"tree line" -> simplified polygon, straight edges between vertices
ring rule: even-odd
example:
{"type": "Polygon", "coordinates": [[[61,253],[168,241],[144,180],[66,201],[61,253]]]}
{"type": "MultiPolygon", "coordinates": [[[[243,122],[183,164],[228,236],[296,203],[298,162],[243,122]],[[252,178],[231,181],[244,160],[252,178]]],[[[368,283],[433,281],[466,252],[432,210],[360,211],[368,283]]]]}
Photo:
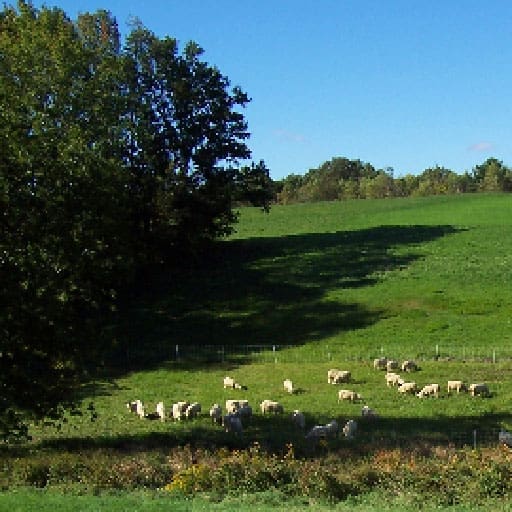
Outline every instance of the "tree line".
{"type": "Polygon", "coordinates": [[[236,216],[234,205],[241,203],[269,207],[270,174],[263,161],[250,163],[249,134],[243,110],[251,99],[240,87],[232,86],[228,78],[202,58],[203,50],[192,41],[180,49],[175,38],[157,36],[136,20],[122,42],[115,18],[106,10],[82,14],[72,21],[61,8],[37,8],[22,0],[14,6],[6,4],[0,12],[0,311],[0,435],[5,439],[27,433],[27,421],[39,418],[57,418],[76,405],[76,393],[92,365],[98,364],[113,336],[105,331],[122,297],[145,271],[198,255],[208,243],[231,232],[236,216]]]}
{"type": "Polygon", "coordinates": [[[435,195],[485,191],[492,192],[502,191],[507,192],[512,191],[512,170],[495,158],[489,158],[483,163],[474,167],[472,171],[459,174],[449,169],[437,165],[427,169],[418,175],[408,174],[402,177],[394,177],[393,169],[375,169],[371,164],[342,157],[335,157],[302,175],[292,174],[274,183],[275,201],[282,204],[319,201],[435,195]]]}

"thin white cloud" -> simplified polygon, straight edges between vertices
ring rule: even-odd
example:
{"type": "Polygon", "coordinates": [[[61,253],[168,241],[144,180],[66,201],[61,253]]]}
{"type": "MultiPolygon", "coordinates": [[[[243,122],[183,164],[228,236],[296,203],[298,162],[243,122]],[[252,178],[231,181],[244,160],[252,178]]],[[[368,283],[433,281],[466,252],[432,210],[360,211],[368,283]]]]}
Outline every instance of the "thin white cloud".
{"type": "Polygon", "coordinates": [[[483,141],[472,144],[468,147],[468,151],[475,152],[486,152],[491,150],[494,149],[494,145],[492,143],[484,141],[483,141]]]}
{"type": "Polygon", "coordinates": [[[306,138],[304,135],[292,132],[282,129],[278,129],[273,132],[276,137],[280,140],[289,142],[300,143],[306,143],[306,138]]]}

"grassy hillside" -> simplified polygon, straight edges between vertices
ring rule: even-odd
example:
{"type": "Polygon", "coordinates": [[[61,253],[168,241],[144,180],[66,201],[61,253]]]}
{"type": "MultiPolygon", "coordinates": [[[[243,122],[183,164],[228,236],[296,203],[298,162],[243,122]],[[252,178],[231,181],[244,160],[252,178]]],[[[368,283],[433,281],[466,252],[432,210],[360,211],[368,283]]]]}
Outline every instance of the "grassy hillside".
{"type": "Polygon", "coordinates": [[[508,195],[468,195],[464,196],[341,202],[274,207],[269,216],[256,209],[242,209],[237,234],[218,244],[206,263],[157,279],[131,307],[123,321],[124,332],[111,359],[105,362],[105,379],[84,388],[85,403],[95,402],[97,417],[70,417],[62,427],[34,426],[34,440],[26,449],[38,449],[43,459],[64,450],[104,460],[104,453],[147,453],[151,461],[182,445],[243,447],[257,441],[276,451],[292,442],[297,452],[312,455],[300,432],[292,427],[287,416],[271,418],[261,416],[256,405],[266,397],[281,401],[287,412],[298,408],[306,413],[307,427],[335,418],[341,423],[352,417],[360,422],[358,437],[354,444],[339,438],[330,448],[366,453],[377,446],[398,447],[417,441],[459,446],[494,445],[499,427],[512,428],[510,405],[512,398],[512,265],[512,198],[508,195]],[[402,396],[385,385],[383,373],[372,369],[372,359],[381,355],[401,359],[417,359],[422,369],[411,377],[421,386],[436,381],[444,388],[439,400],[402,396]],[[205,413],[212,403],[238,397],[247,398],[257,411],[253,420],[246,428],[243,439],[236,439],[211,424],[205,413]],[[168,407],[178,399],[203,403],[203,417],[186,423],[141,420],[126,411],[125,401],[141,398],[151,411],[161,399],[168,407]],[[361,403],[337,402],[337,387],[327,384],[326,372],[331,366],[352,371],[353,381],[345,386],[363,395],[361,403]],[[447,380],[460,378],[470,382],[488,382],[492,394],[491,398],[449,395],[444,390],[447,380]],[[223,390],[221,378],[228,373],[247,386],[247,390],[223,390]],[[381,418],[375,423],[360,421],[362,403],[376,408],[381,418]],[[281,386],[284,378],[292,379],[301,392],[288,396],[281,386]]]}

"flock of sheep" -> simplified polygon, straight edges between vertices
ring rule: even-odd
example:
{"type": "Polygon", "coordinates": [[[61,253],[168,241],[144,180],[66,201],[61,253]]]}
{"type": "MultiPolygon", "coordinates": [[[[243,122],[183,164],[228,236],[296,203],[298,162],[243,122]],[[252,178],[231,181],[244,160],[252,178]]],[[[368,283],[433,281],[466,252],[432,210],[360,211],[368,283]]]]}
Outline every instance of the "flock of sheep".
{"type": "MultiPolygon", "coordinates": [[[[411,393],[421,398],[431,396],[438,397],[440,392],[440,385],[436,383],[431,383],[419,389],[415,382],[403,379],[400,374],[396,373],[400,368],[402,372],[409,374],[418,370],[418,366],[414,361],[406,360],[401,365],[396,361],[383,357],[374,359],[373,366],[376,370],[385,370],[385,381],[388,387],[397,387],[399,393],[411,393]]],[[[225,404],[225,410],[217,403],[213,404],[209,410],[209,416],[213,422],[223,426],[226,432],[242,435],[244,427],[253,415],[253,410],[248,400],[240,399],[228,399],[225,404]]],[[[163,402],[158,402],[155,412],[147,413],[140,399],[126,404],[128,409],[142,418],[165,420],[169,417],[177,421],[193,419],[201,412],[201,405],[196,402],[181,401],[173,404],[167,417],[163,402]]],[[[327,424],[314,426],[305,434],[305,439],[316,442],[321,439],[336,437],[341,433],[348,439],[352,439],[357,431],[357,422],[352,419],[346,422],[342,429],[334,418],[327,424]]],[[[485,383],[473,383],[468,386],[462,380],[449,380],[447,384],[447,393],[468,391],[473,396],[490,396],[489,389],[485,383]]],[[[327,373],[327,383],[337,385],[351,382],[352,378],[351,372],[347,370],[330,369],[327,373]]],[[[262,415],[284,413],[283,405],[277,401],[265,399],[258,405],[262,415]]],[[[306,421],[304,413],[299,410],[294,410],[290,415],[290,422],[301,431],[305,433],[306,421]]],[[[338,401],[345,400],[356,402],[362,401],[363,397],[355,391],[348,389],[339,389],[338,394],[338,401]]],[[[378,419],[378,413],[365,404],[361,410],[361,418],[368,420],[378,419]]],[[[223,389],[248,389],[226,375],[223,380],[223,389]]],[[[298,392],[290,378],[283,381],[284,391],[291,394],[298,392]]]]}
{"type": "MultiPolygon", "coordinates": [[[[396,371],[401,368],[402,372],[410,373],[418,370],[417,364],[411,360],[404,361],[400,366],[397,360],[388,360],[385,356],[374,360],[373,366],[377,370],[382,370],[386,371],[385,380],[388,387],[397,386],[398,392],[414,394],[420,398],[431,396],[439,397],[441,386],[437,383],[428,384],[419,390],[416,382],[403,379],[396,371]]],[[[458,393],[466,391],[472,396],[490,396],[489,387],[484,383],[473,383],[468,386],[461,380],[449,380],[447,383],[447,393],[454,391],[458,393]]]]}
{"type": "MultiPolygon", "coordinates": [[[[213,404],[209,411],[210,418],[215,423],[223,426],[226,432],[231,432],[238,435],[242,435],[244,426],[254,413],[247,399],[227,399],[225,405],[225,410],[217,403],[213,404]]],[[[147,413],[141,400],[135,400],[126,404],[127,409],[142,418],[149,419],[158,419],[164,422],[168,417],[179,422],[183,419],[194,419],[201,411],[201,405],[196,402],[181,401],[173,404],[170,412],[167,417],[163,401],[157,403],[155,412],[147,413]]],[[[305,435],[305,439],[316,441],[323,438],[337,437],[341,431],[338,423],[335,419],[324,425],[315,425],[305,435]]],[[[259,404],[261,415],[272,414],[284,414],[283,405],[277,401],[266,399],[259,404]]],[[[291,423],[304,432],[306,425],[305,413],[295,409],[290,415],[291,423]]],[[[353,438],[357,429],[357,423],[353,420],[348,420],[341,430],[344,436],[349,439],[353,438]]],[[[235,381],[232,377],[226,376],[223,380],[224,389],[248,389],[235,381]]],[[[290,379],[285,379],[282,386],[286,392],[293,394],[297,391],[290,379]]],[[[369,407],[363,407],[363,416],[369,416],[369,407]]]]}

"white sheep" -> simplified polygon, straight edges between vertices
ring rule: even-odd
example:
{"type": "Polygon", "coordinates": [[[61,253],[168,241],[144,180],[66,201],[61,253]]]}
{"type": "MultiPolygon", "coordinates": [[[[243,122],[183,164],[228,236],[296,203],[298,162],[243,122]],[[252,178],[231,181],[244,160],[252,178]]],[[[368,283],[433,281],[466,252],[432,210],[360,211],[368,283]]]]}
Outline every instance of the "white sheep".
{"type": "Polygon", "coordinates": [[[351,378],[351,372],[346,370],[332,369],[331,368],[328,372],[328,383],[333,384],[337,384],[343,382],[349,382],[351,378]]]}
{"type": "Polygon", "coordinates": [[[235,380],[231,377],[227,376],[225,376],[223,380],[223,387],[226,388],[235,388],[235,384],[236,384],[235,380]]]}
{"type": "Polygon", "coordinates": [[[225,405],[227,414],[232,414],[236,412],[237,410],[241,408],[249,405],[249,404],[248,400],[242,399],[227,399],[225,405]]]}
{"type": "Polygon", "coordinates": [[[334,383],[333,382],[334,376],[338,374],[339,370],[337,369],[329,369],[327,373],[328,380],[326,381],[330,384],[334,383]]]}
{"type": "Polygon", "coordinates": [[[387,358],[385,357],[380,357],[375,359],[374,358],[373,365],[374,369],[381,370],[386,370],[387,368],[387,358]]]}
{"type": "Polygon", "coordinates": [[[285,379],[283,383],[284,390],[291,394],[295,393],[294,392],[293,382],[289,379],[285,379]]]}
{"type": "Polygon", "coordinates": [[[241,420],[239,416],[235,414],[229,414],[224,416],[222,422],[226,432],[230,432],[240,436],[243,435],[243,426],[241,420]]]}
{"type": "Polygon", "coordinates": [[[134,400],[136,401],[127,402],[126,405],[127,409],[131,412],[133,413],[137,413],[137,409],[143,403],[139,400],[134,400]]]}
{"type": "Polygon", "coordinates": [[[403,384],[403,379],[401,379],[400,375],[397,374],[393,372],[389,372],[385,374],[385,377],[386,383],[388,387],[395,386],[399,386],[401,381],[403,384]]]}
{"type": "Polygon", "coordinates": [[[145,413],[143,403],[139,400],[137,400],[136,410],[136,414],[140,417],[138,418],[143,418],[145,417],[145,413]]]}
{"type": "Polygon", "coordinates": [[[164,404],[161,400],[161,402],[158,402],[156,406],[156,413],[160,419],[161,421],[165,421],[165,409],[164,404]]]}
{"type": "Polygon", "coordinates": [[[398,392],[403,393],[415,393],[417,390],[417,386],[415,382],[404,382],[403,384],[398,387],[398,392]]]}
{"type": "Polygon", "coordinates": [[[333,383],[336,384],[350,382],[351,378],[351,372],[346,370],[342,371],[341,370],[335,378],[333,383]]]}
{"type": "Polygon", "coordinates": [[[192,419],[196,417],[201,410],[201,406],[199,403],[195,402],[191,404],[185,409],[185,417],[188,419],[192,419]]]}
{"type": "Polygon", "coordinates": [[[402,363],[401,367],[402,371],[409,372],[417,371],[418,370],[418,366],[417,365],[414,361],[410,360],[406,360],[402,363]]]}
{"type": "Polygon", "coordinates": [[[362,417],[370,420],[374,420],[378,418],[378,414],[372,409],[368,406],[366,405],[362,407],[362,409],[361,413],[362,417]]]}
{"type": "Polygon", "coordinates": [[[467,386],[465,384],[462,380],[451,380],[447,382],[447,392],[450,393],[451,391],[455,391],[460,394],[461,391],[465,391],[467,390],[467,386]]]}
{"type": "Polygon", "coordinates": [[[216,403],[215,404],[214,403],[210,409],[209,414],[209,415],[212,420],[213,423],[221,423],[222,419],[222,409],[220,405],[216,403]]]}
{"type": "Polygon", "coordinates": [[[437,397],[439,396],[440,386],[439,384],[428,384],[430,385],[426,385],[416,394],[419,398],[423,398],[427,396],[433,396],[437,397]]]}
{"type": "Polygon", "coordinates": [[[357,425],[356,421],[352,420],[349,420],[345,425],[343,428],[343,433],[347,439],[353,439],[357,430],[357,425]]]}
{"type": "Polygon", "coordinates": [[[315,441],[319,439],[319,438],[323,438],[327,437],[327,430],[325,425],[314,425],[309,431],[306,435],[305,438],[308,440],[313,440],[315,441]]]}
{"type": "Polygon", "coordinates": [[[262,414],[271,413],[277,414],[278,413],[283,413],[284,411],[282,404],[278,402],[270,400],[264,400],[264,401],[260,403],[260,407],[262,414]]]}
{"type": "Polygon", "coordinates": [[[487,384],[483,383],[474,383],[469,386],[469,392],[471,396],[489,396],[490,394],[487,384]]]}
{"type": "Polygon", "coordinates": [[[339,426],[336,420],[332,420],[332,421],[325,425],[316,425],[312,427],[305,437],[308,440],[318,441],[321,438],[336,437],[339,431],[339,426]]]}
{"type": "Polygon", "coordinates": [[[185,414],[187,407],[191,404],[187,401],[180,401],[178,402],[173,404],[172,407],[172,416],[174,420],[176,420],[180,421],[185,414]]]}
{"type": "Polygon", "coordinates": [[[300,429],[303,430],[305,429],[305,418],[304,414],[300,411],[298,410],[294,410],[291,415],[292,422],[300,429]]]}
{"type": "Polygon", "coordinates": [[[328,371],[328,383],[333,384],[338,384],[344,382],[349,382],[351,378],[351,372],[346,370],[342,370],[332,369],[328,371]]]}
{"type": "Polygon", "coordinates": [[[343,389],[338,391],[338,403],[342,400],[346,400],[354,402],[357,401],[361,400],[362,398],[360,394],[354,391],[350,390],[343,389]]]}

